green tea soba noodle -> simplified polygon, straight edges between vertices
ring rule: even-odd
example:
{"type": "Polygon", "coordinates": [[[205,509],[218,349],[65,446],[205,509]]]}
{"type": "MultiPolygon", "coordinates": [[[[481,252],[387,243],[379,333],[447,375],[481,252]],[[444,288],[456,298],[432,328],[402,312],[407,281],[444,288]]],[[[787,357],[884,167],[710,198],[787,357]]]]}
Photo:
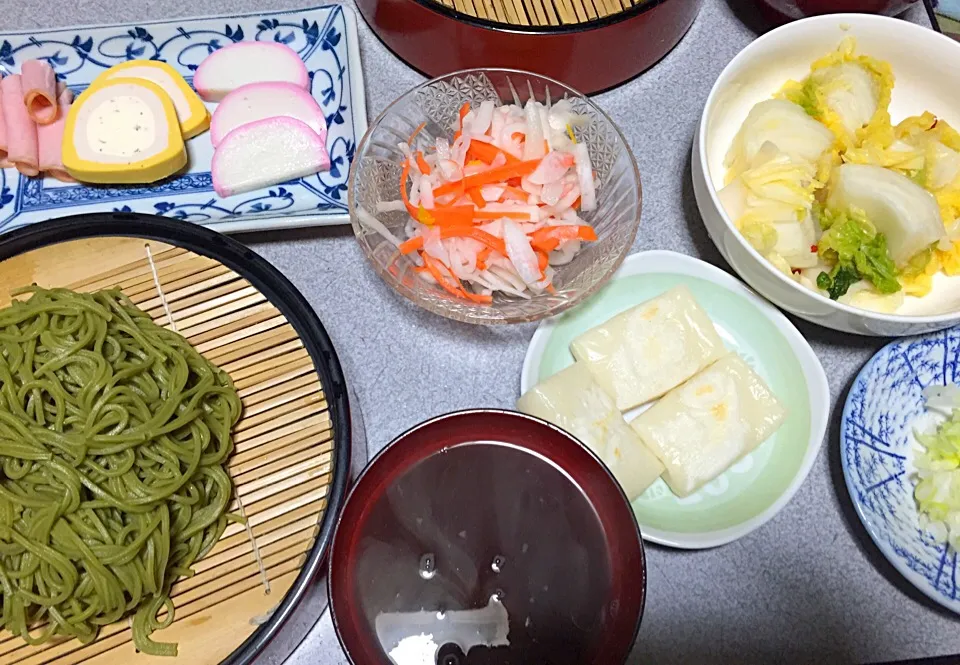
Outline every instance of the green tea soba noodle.
{"type": "Polygon", "coordinates": [[[173,622],[172,584],[213,547],[224,530],[233,489],[225,464],[232,450],[231,429],[241,414],[241,402],[228,376],[205,359],[180,335],[157,325],[117,290],[83,294],[62,289],[30,289],[9,307],[0,310],[0,593],[3,599],[0,626],[37,645],[55,636],[69,636],[86,643],[95,639],[100,627],[131,617],[136,649],[154,655],[176,655],[176,645],[154,642],[150,633],[173,622]]]}

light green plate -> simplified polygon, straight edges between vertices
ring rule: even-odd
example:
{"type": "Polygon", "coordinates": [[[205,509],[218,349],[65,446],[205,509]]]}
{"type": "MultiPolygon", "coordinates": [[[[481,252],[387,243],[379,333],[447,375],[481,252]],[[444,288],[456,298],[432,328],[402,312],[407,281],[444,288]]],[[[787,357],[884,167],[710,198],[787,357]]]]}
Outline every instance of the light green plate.
{"type": "MultiPolygon", "coordinates": [[[[665,545],[691,549],[717,546],[739,538],[772,518],[791,498],[807,476],[823,440],[829,411],[829,390],[823,369],[808,343],[781,313],[730,275],[702,261],[674,252],[655,251],[630,255],[608,285],[581,306],[540,325],[528,349],[521,378],[521,393],[574,362],[568,347],[573,339],[617,314],[681,284],[686,285],[711,318],[726,346],[741,355],[770,387],[788,410],[787,420],[772,437],[698,492],[679,500],[660,479],[632,504],[644,538],[665,545]]],[[[642,411],[642,407],[624,414],[629,421],[642,411]]]]}

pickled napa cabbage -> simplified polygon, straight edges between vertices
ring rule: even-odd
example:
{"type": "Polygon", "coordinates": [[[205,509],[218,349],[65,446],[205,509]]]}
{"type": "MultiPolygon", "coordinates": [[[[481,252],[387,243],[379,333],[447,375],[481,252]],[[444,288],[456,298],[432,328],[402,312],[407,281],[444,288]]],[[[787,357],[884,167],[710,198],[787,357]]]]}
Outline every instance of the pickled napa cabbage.
{"type": "Polygon", "coordinates": [[[852,207],[861,211],[877,231],[885,236],[890,255],[897,266],[904,266],[915,256],[943,238],[945,234],[944,227],[937,201],[931,194],[902,174],[878,166],[854,164],[844,164],[835,170],[827,203],[828,209],[845,211],[852,207]]]}
{"type": "Polygon", "coordinates": [[[820,221],[825,230],[818,243],[818,255],[833,268],[828,272],[821,272],[817,279],[817,287],[827,292],[830,298],[836,300],[847,294],[852,287],[862,280],[868,281],[879,294],[891,294],[900,291],[896,268],[888,252],[886,239],[883,234],[878,233],[862,211],[854,207],[844,211],[825,211],[821,213],[820,221]]]}
{"type": "Polygon", "coordinates": [[[747,115],[728,152],[725,161],[728,183],[752,166],[765,144],[772,144],[781,152],[793,159],[816,163],[833,146],[834,138],[830,130],[812,118],[798,105],[782,99],[771,99],[756,104],[747,115]]]}
{"type": "Polygon", "coordinates": [[[816,177],[816,167],[809,162],[789,156],[768,141],[756,155],[752,165],[719,193],[721,204],[747,240],[762,254],[773,260],[778,256],[791,268],[806,268],[816,264],[817,257],[812,248],[816,243],[817,229],[811,215],[816,190],[823,186],[816,177]]]}
{"type": "Polygon", "coordinates": [[[811,64],[811,73],[801,82],[789,81],[778,95],[802,107],[806,113],[827,127],[836,138],[842,152],[858,147],[864,138],[889,129],[889,105],[895,78],[888,63],[866,56],[856,54],[856,41],[851,37],[846,37],[836,50],[811,64]]]}

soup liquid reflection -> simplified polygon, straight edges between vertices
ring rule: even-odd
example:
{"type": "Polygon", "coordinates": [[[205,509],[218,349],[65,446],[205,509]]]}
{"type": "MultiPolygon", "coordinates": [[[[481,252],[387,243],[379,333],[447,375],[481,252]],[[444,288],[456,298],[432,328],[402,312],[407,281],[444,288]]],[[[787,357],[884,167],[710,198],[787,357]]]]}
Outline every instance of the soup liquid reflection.
{"type": "Polygon", "coordinates": [[[610,614],[611,570],[607,546],[599,518],[579,488],[555,466],[531,453],[499,443],[460,444],[419,462],[399,478],[375,501],[362,539],[356,580],[363,613],[373,642],[381,646],[385,662],[397,665],[482,665],[585,665],[603,638],[605,620],[610,614]]]}

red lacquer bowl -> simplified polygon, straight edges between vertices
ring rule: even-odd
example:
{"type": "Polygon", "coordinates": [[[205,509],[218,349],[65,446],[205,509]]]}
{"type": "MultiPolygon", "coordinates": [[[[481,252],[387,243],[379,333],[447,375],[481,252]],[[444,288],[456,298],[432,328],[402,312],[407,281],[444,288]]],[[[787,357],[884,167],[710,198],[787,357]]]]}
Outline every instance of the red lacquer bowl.
{"type": "Polygon", "coordinates": [[[882,14],[890,16],[895,16],[901,14],[913,5],[918,4],[922,0],[758,0],[763,8],[769,13],[771,18],[778,22],[822,14],[856,12],[882,14]]]}
{"type": "Polygon", "coordinates": [[[592,94],[618,85],[651,67],[675,46],[690,27],[701,7],[703,0],[646,0],[601,18],[558,25],[520,25],[479,18],[432,0],[356,0],[359,10],[373,31],[388,47],[411,66],[430,77],[437,77],[457,70],[484,67],[520,68],[563,81],[586,94],[592,94]]]}
{"type": "Polygon", "coordinates": [[[331,552],[328,581],[333,620],[343,648],[354,665],[401,665],[428,663],[447,665],[513,664],[572,665],[624,663],[636,639],[644,604],[646,576],[642,541],[630,504],[609,472],[592,452],[560,429],[529,416],[507,411],[477,410],[446,415],[417,426],[396,439],[373,460],[354,487],[340,517],[331,552]]]}

